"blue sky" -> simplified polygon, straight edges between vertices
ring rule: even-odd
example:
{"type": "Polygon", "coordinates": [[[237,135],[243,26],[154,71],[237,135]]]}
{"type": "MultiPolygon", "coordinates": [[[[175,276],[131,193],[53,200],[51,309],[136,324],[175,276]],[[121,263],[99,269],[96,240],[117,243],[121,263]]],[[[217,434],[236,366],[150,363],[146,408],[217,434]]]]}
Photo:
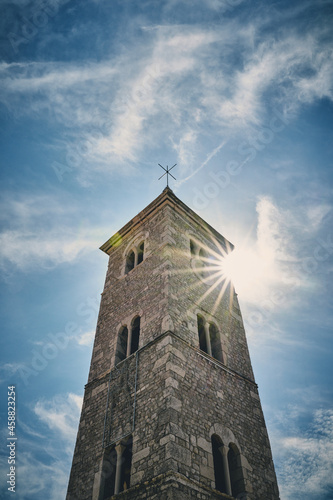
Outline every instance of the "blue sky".
{"type": "MultiPolygon", "coordinates": [[[[282,500],[327,500],[333,496],[332,393],[332,275],[333,269],[332,192],[333,58],[331,1],[170,0],[54,1],[1,0],[1,90],[0,95],[2,168],[0,212],[1,272],[1,421],[5,423],[7,384],[16,384],[18,413],[18,459],[17,500],[64,499],[84,388],[87,379],[94,332],[108,258],[97,248],[161,192],[165,185],[158,165],[177,165],[171,187],[182,200],[236,245],[233,274],[247,330],[249,346],[271,442],[282,500]]],[[[8,471],[6,449],[7,428],[2,426],[1,488],[6,489],[4,478],[8,471]]]]}

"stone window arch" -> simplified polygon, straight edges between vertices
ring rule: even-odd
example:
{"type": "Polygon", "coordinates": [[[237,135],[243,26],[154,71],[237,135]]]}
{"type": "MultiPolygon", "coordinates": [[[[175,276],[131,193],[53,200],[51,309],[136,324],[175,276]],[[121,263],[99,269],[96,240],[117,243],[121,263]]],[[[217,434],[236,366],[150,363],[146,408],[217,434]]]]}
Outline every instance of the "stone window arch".
{"type": "Polygon", "coordinates": [[[245,484],[240,452],[236,444],[231,442],[227,446],[222,440],[219,435],[213,434],[211,437],[214,471],[215,485],[215,489],[223,493],[225,493],[235,498],[245,493],[245,484]]]}
{"type": "Polygon", "coordinates": [[[131,435],[114,444],[114,445],[105,450],[103,460],[100,491],[99,498],[101,500],[106,500],[115,495],[130,488],[132,453],[132,449],[133,439],[131,435]]]}
{"type": "Polygon", "coordinates": [[[120,329],[118,334],[115,359],[115,364],[120,362],[138,350],[139,346],[140,332],[140,316],[136,316],[131,322],[129,329],[127,325],[123,325],[120,329]]]}
{"type": "Polygon", "coordinates": [[[144,256],[144,241],[142,241],[138,246],[138,262],[136,263],[140,264],[143,260],[144,256]]]}
{"type": "MultiPolygon", "coordinates": [[[[121,447],[119,460],[120,464],[119,483],[119,490],[114,492],[117,494],[130,488],[131,470],[132,457],[133,439],[131,435],[127,439],[122,441],[120,445],[121,447]]],[[[117,487],[117,480],[115,485],[117,487]]]]}
{"type": "Polygon", "coordinates": [[[136,316],[133,320],[131,326],[131,341],[130,354],[131,354],[137,351],[139,347],[140,329],[140,316],[136,316]]]}
{"type": "Polygon", "coordinates": [[[191,256],[194,258],[198,256],[199,250],[198,244],[192,239],[190,239],[190,248],[191,256]]]}
{"type": "Polygon", "coordinates": [[[245,485],[241,460],[240,452],[237,446],[233,443],[229,443],[228,460],[232,496],[236,498],[239,495],[245,491],[245,485]]]}
{"type": "Polygon", "coordinates": [[[221,438],[215,434],[211,436],[212,451],[213,457],[214,472],[215,484],[215,489],[223,493],[226,493],[225,474],[224,468],[223,457],[221,452],[221,448],[223,445],[221,438]]]}
{"type": "Polygon", "coordinates": [[[143,262],[144,258],[144,241],[141,241],[141,242],[131,247],[129,251],[127,253],[125,259],[125,274],[127,274],[138,265],[143,262]]]}
{"type": "Polygon", "coordinates": [[[117,453],[115,447],[110,447],[105,450],[102,464],[101,479],[99,499],[101,500],[105,500],[109,498],[114,494],[115,488],[116,465],[117,463],[117,453]]]}
{"type": "Polygon", "coordinates": [[[205,352],[208,353],[207,339],[206,334],[205,325],[206,321],[202,315],[198,314],[197,317],[198,332],[199,340],[199,349],[205,352]]]}
{"type": "Polygon", "coordinates": [[[221,339],[220,333],[216,325],[212,322],[207,321],[203,315],[197,313],[197,322],[199,342],[199,349],[213,357],[219,361],[223,362],[223,355],[221,339]]]}
{"type": "Polygon", "coordinates": [[[128,332],[128,329],[126,325],[122,326],[118,334],[117,344],[116,355],[116,364],[123,360],[127,357],[128,332]]]}
{"type": "Polygon", "coordinates": [[[210,248],[205,244],[197,240],[194,237],[189,240],[190,244],[191,266],[194,271],[199,278],[206,284],[211,285],[218,276],[219,271],[218,262],[216,258],[216,252],[210,248]]]}
{"type": "Polygon", "coordinates": [[[125,273],[126,274],[132,270],[135,266],[135,254],[134,250],[132,250],[127,254],[126,258],[125,273]]]}
{"type": "Polygon", "coordinates": [[[217,327],[214,323],[209,323],[209,335],[211,344],[212,356],[216,359],[222,362],[224,362],[222,349],[222,345],[220,333],[217,327]]]}
{"type": "Polygon", "coordinates": [[[207,273],[206,274],[206,269],[208,265],[208,261],[209,259],[207,251],[203,248],[200,248],[199,253],[199,257],[201,272],[202,277],[205,278],[207,273]]]}

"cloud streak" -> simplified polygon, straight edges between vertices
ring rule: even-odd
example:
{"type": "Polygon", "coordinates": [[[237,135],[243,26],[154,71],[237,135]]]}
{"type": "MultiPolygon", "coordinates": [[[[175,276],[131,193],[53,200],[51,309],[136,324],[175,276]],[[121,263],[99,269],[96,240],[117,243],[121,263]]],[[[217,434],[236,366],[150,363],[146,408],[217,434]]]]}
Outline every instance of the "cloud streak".
{"type": "Polygon", "coordinates": [[[70,392],[66,397],[62,396],[55,396],[51,401],[38,401],[34,407],[34,411],[38,418],[53,431],[58,434],[61,439],[70,441],[66,448],[70,454],[73,447],[73,442],[76,436],[77,430],[77,422],[80,414],[83,398],[70,392]]]}
{"type": "Polygon", "coordinates": [[[97,249],[104,233],[101,229],[90,228],[85,226],[84,231],[79,223],[75,222],[77,218],[75,207],[68,204],[64,205],[55,199],[41,195],[32,196],[28,195],[22,196],[16,200],[4,199],[1,219],[11,220],[11,227],[7,227],[4,223],[0,236],[1,253],[0,260],[0,268],[6,272],[10,269],[17,269],[21,271],[27,271],[38,268],[49,269],[66,262],[72,262],[82,254],[97,249]]]}
{"type": "MultiPolygon", "coordinates": [[[[149,32],[151,36],[144,37],[137,52],[128,51],[102,62],[90,62],[83,65],[62,62],[52,63],[37,62],[2,64],[0,68],[3,84],[3,100],[10,103],[10,110],[19,115],[53,110],[59,123],[80,131],[80,139],[89,141],[92,132],[98,130],[101,136],[93,141],[86,158],[90,168],[102,168],[112,171],[112,163],[123,162],[122,173],[127,174],[131,169],[131,165],[141,160],[145,148],[167,137],[187,171],[193,161],[191,150],[201,144],[208,124],[213,124],[220,128],[220,143],[239,130],[250,132],[264,122],[268,113],[265,96],[270,95],[270,102],[287,111],[297,113],[302,106],[323,98],[332,100],[333,64],[333,51],[316,25],[306,37],[287,30],[279,37],[267,36],[265,42],[254,42],[263,28],[267,28],[268,20],[256,18],[247,26],[238,24],[234,19],[223,21],[223,31],[219,25],[209,25],[200,27],[157,25],[153,29],[142,26],[142,32],[149,32]],[[236,57],[235,48],[242,51],[242,62],[236,67],[230,63],[236,57]],[[22,99],[29,94],[34,96],[29,105],[22,106],[22,99]],[[221,65],[212,64],[217,59],[221,65]]],[[[213,4],[209,7],[218,8],[220,4],[213,4]]],[[[76,143],[75,133],[70,140],[76,143]]]]}

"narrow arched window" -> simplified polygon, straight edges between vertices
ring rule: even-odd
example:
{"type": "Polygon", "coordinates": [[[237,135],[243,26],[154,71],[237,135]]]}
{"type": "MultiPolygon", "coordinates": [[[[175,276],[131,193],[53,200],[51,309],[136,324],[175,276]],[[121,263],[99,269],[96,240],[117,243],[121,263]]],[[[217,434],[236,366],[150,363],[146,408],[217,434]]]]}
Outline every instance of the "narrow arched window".
{"type": "Polygon", "coordinates": [[[206,353],[208,352],[207,345],[206,335],[205,328],[204,323],[205,325],[205,321],[203,317],[199,315],[197,315],[198,334],[199,338],[199,348],[206,353]]]}
{"type": "Polygon", "coordinates": [[[134,251],[131,251],[127,256],[126,261],[125,274],[126,274],[134,268],[135,264],[135,255],[134,251]]]}
{"type": "Polygon", "coordinates": [[[207,253],[202,247],[199,252],[199,257],[202,263],[202,264],[204,268],[207,264],[208,256],[207,257],[207,253]]]}
{"type": "Polygon", "coordinates": [[[208,255],[206,251],[202,248],[201,248],[199,252],[199,263],[200,261],[198,272],[199,270],[200,274],[203,279],[208,278],[209,278],[209,273],[207,270],[207,268],[209,264],[208,259],[208,255]]]}
{"type": "Polygon", "coordinates": [[[106,500],[113,496],[115,489],[116,463],[117,465],[117,454],[115,448],[113,448],[106,450],[104,455],[102,469],[101,477],[100,498],[102,500],[106,500]]]}
{"type": "Polygon", "coordinates": [[[121,471],[121,475],[119,492],[128,490],[130,487],[131,472],[132,454],[132,446],[133,440],[131,435],[127,440],[127,441],[122,443],[124,447],[124,450],[122,454],[121,471]]]}
{"type": "Polygon", "coordinates": [[[134,246],[131,251],[127,254],[125,264],[125,274],[129,273],[135,267],[143,262],[144,256],[144,249],[145,245],[143,240],[140,244],[134,246]]]}
{"type": "Polygon", "coordinates": [[[125,359],[127,355],[128,334],[128,330],[126,326],[125,326],[123,327],[122,327],[119,333],[117,342],[116,359],[116,364],[125,359]]]}
{"type": "Polygon", "coordinates": [[[214,469],[215,485],[215,489],[223,493],[226,493],[225,474],[223,463],[223,458],[221,448],[223,445],[222,440],[216,435],[212,435],[211,439],[214,469]]]}
{"type": "Polygon", "coordinates": [[[230,479],[232,495],[233,497],[237,497],[237,496],[245,491],[245,485],[242,468],[241,464],[240,453],[236,445],[230,442],[229,447],[228,456],[228,460],[230,479]]]}
{"type": "Polygon", "coordinates": [[[99,498],[102,500],[107,500],[114,495],[127,490],[130,488],[132,456],[132,447],[133,439],[131,435],[127,439],[123,439],[111,448],[106,451],[104,455],[102,468],[100,492],[99,498]]]}
{"type": "Polygon", "coordinates": [[[139,245],[138,250],[138,260],[137,264],[139,264],[143,261],[144,253],[144,242],[143,242],[139,245]]]}
{"type": "Polygon", "coordinates": [[[196,257],[196,256],[198,252],[197,244],[191,239],[190,242],[190,247],[191,255],[192,257],[196,257]]]}
{"type": "Polygon", "coordinates": [[[210,278],[211,272],[209,257],[207,251],[202,248],[201,248],[199,252],[199,268],[198,270],[200,274],[202,279],[206,280],[210,278]]]}
{"type": "Polygon", "coordinates": [[[212,323],[209,326],[210,341],[211,343],[212,356],[216,359],[222,362],[223,362],[223,356],[221,342],[220,335],[218,330],[216,326],[212,323]]]}
{"type": "Polygon", "coordinates": [[[131,354],[137,351],[139,347],[140,327],[140,317],[138,316],[133,320],[132,325],[131,343],[131,347],[130,354],[131,354]]]}

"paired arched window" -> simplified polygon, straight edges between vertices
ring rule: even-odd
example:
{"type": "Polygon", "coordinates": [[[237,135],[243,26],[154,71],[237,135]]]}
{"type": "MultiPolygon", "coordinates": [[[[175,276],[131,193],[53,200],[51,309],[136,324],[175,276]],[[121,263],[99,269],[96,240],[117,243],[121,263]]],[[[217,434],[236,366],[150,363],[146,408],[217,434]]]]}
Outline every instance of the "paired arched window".
{"type": "Polygon", "coordinates": [[[125,270],[125,274],[126,274],[143,261],[144,257],[144,242],[141,242],[141,243],[134,247],[132,247],[126,256],[125,270]]]}
{"type": "Polygon", "coordinates": [[[129,327],[126,325],[122,326],[118,334],[116,354],[115,360],[116,364],[123,360],[138,350],[139,346],[140,330],[140,317],[136,316],[132,321],[129,327]]]}
{"type": "Polygon", "coordinates": [[[234,443],[229,443],[229,445],[225,445],[220,437],[215,434],[211,437],[213,460],[214,466],[215,486],[216,490],[229,495],[235,498],[245,491],[245,485],[242,466],[241,465],[240,451],[234,443]]]}
{"type": "Polygon", "coordinates": [[[219,264],[216,258],[216,252],[215,252],[194,239],[190,239],[191,266],[199,277],[205,282],[208,283],[213,279],[215,279],[221,272],[219,264]]]}
{"type": "Polygon", "coordinates": [[[190,247],[191,255],[192,259],[195,259],[197,271],[204,277],[205,271],[205,267],[207,266],[208,262],[208,258],[207,251],[203,248],[195,241],[191,239],[190,240],[190,247]]]}
{"type": "Polygon", "coordinates": [[[102,500],[107,500],[112,496],[130,488],[131,467],[132,459],[132,446],[133,440],[131,435],[129,437],[119,442],[105,451],[102,470],[100,494],[99,498],[102,500]]]}
{"type": "Polygon", "coordinates": [[[198,314],[197,317],[197,321],[199,341],[199,348],[211,356],[220,361],[223,362],[223,355],[220,334],[215,324],[207,321],[202,315],[198,314]]]}

